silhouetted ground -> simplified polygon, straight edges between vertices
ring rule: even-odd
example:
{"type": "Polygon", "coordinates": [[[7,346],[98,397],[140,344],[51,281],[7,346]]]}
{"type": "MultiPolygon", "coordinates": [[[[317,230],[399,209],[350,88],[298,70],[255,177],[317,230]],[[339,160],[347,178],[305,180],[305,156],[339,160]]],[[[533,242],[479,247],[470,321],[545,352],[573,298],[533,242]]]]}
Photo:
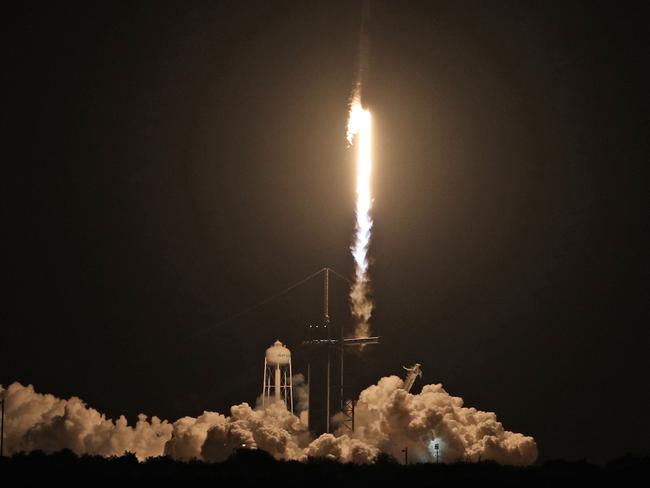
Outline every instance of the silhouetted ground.
{"type": "Polygon", "coordinates": [[[98,486],[136,485],[217,486],[299,487],[325,486],[404,486],[413,487],[436,486],[563,486],[646,485],[650,472],[650,457],[627,456],[611,462],[604,466],[598,466],[584,462],[551,461],[539,466],[523,467],[502,466],[492,462],[445,464],[419,464],[404,466],[389,457],[383,457],[373,465],[361,466],[314,459],[307,462],[278,462],[263,451],[241,450],[233,454],[227,461],[217,464],[198,462],[182,463],[164,457],[151,459],[140,464],[133,455],[108,459],[97,456],[78,457],[69,451],[47,455],[39,451],[0,459],[0,486],[45,485],[68,486],[73,485],[98,486]]]}

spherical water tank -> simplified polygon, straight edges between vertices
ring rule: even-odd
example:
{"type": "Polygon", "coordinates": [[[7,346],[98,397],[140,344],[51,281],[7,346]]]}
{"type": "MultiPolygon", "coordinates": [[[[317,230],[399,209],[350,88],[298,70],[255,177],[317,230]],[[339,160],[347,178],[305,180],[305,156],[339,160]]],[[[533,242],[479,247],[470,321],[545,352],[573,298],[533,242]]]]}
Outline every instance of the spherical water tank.
{"type": "Polygon", "coordinates": [[[266,350],[266,360],[268,364],[273,365],[282,365],[289,364],[291,358],[291,354],[289,349],[285,346],[278,340],[266,350]]]}

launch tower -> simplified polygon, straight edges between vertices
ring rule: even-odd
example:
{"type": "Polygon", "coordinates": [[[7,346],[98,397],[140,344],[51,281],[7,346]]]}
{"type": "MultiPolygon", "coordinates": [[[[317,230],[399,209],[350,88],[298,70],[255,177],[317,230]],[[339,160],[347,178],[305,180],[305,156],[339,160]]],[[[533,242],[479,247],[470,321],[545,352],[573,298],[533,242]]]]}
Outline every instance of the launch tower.
{"type": "Polygon", "coordinates": [[[344,338],[343,324],[332,324],[329,315],[329,268],[324,268],[323,297],[323,316],[319,322],[308,324],[308,339],[303,343],[308,361],[309,410],[308,421],[310,432],[315,436],[331,431],[330,419],[336,412],[344,412],[344,418],[349,421],[348,426],[353,430],[354,403],[345,398],[344,367],[344,357],[345,349],[349,347],[360,347],[367,345],[379,343],[379,337],[344,338]]]}

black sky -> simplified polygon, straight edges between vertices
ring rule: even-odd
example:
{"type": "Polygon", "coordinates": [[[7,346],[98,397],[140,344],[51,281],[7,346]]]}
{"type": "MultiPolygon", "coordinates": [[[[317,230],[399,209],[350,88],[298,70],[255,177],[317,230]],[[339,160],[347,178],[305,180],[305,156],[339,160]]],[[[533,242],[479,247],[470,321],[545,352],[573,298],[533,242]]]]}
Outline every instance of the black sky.
{"type": "MultiPolygon", "coordinates": [[[[346,103],[354,79],[361,5],[354,2],[205,2],[104,2],[31,4],[3,14],[2,205],[5,302],[1,314],[0,384],[20,381],[59,396],[77,395],[110,416],[143,412],[171,419],[256,399],[261,381],[263,349],[278,337],[296,349],[307,321],[319,317],[319,286],[316,282],[224,325],[208,328],[326,265],[350,275],[354,198],[353,154],[345,148],[346,103]]],[[[628,452],[647,453],[650,440],[648,254],[648,79],[643,75],[649,56],[646,19],[633,4],[582,2],[375,2],[372,6],[367,100],[375,118],[373,277],[377,307],[373,325],[385,344],[355,360],[354,384],[358,390],[386,374],[401,374],[401,364],[422,362],[426,382],[439,382],[469,405],[496,412],[506,428],[535,436],[543,459],[562,457],[603,460],[628,452]]],[[[336,285],[335,320],[346,321],[345,287],[336,285]]]]}

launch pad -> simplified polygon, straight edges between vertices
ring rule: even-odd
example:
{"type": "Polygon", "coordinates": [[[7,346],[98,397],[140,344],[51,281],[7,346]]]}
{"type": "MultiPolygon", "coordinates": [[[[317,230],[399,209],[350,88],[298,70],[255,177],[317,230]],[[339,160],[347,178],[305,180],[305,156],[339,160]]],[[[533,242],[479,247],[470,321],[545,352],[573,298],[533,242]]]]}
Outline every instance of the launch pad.
{"type": "Polygon", "coordinates": [[[332,431],[331,420],[333,414],[339,412],[343,413],[344,425],[354,431],[354,401],[347,398],[346,393],[347,386],[344,380],[344,360],[346,348],[359,348],[380,343],[380,338],[376,336],[345,338],[343,323],[333,324],[330,319],[329,310],[329,278],[330,268],[324,268],[323,295],[323,313],[321,321],[308,325],[308,338],[302,344],[308,362],[307,381],[309,392],[308,426],[311,433],[316,436],[332,431]]]}

